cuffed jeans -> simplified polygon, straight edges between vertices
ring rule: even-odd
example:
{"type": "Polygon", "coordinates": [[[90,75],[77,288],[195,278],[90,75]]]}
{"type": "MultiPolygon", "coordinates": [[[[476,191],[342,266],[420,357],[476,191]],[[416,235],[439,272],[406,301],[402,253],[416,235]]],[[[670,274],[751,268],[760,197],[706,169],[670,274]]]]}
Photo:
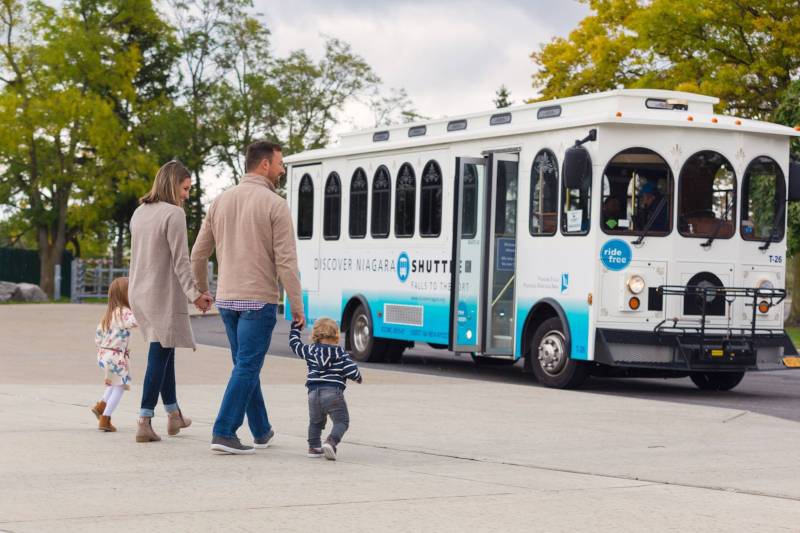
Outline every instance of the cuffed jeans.
{"type": "Polygon", "coordinates": [[[175,348],[164,348],[159,342],[152,342],[149,348],[147,368],[143,384],[143,390],[139,417],[153,417],[155,408],[160,394],[165,410],[169,413],[179,410],[176,397],[175,358],[175,348]]]}
{"type": "Polygon", "coordinates": [[[308,443],[311,448],[319,448],[321,444],[321,434],[326,424],[327,417],[330,416],[333,422],[333,427],[328,437],[337,446],[349,426],[349,414],[343,390],[335,386],[323,386],[309,390],[308,396],[309,408],[309,418],[308,443]]]}
{"type": "Polygon", "coordinates": [[[267,304],[260,309],[253,311],[237,311],[220,308],[220,314],[224,324],[230,345],[234,366],[212,431],[214,436],[234,438],[246,415],[250,429],[254,438],[259,439],[267,436],[271,429],[260,383],[260,374],[276,321],[277,304],[267,304]]]}

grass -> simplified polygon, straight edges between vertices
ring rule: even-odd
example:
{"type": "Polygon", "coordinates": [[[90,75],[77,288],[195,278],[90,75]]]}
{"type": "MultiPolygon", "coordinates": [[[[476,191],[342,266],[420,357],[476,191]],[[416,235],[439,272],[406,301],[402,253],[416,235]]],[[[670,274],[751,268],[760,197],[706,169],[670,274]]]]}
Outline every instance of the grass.
{"type": "Polygon", "coordinates": [[[800,327],[786,327],[786,331],[795,345],[796,346],[800,346],[800,327]]]}

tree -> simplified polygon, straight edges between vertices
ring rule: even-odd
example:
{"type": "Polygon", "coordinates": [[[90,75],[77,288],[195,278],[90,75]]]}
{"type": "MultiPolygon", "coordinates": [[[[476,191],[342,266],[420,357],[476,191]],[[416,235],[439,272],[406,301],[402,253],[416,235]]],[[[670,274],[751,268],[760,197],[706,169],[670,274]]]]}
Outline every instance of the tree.
{"type": "Polygon", "coordinates": [[[499,109],[502,108],[509,107],[514,103],[510,98],[511,94],[507,87],[503,83],[498,89],[495,94],[495,99],[493,100],[495,107],[499,109]]]}
{"type": "MultiPolygon", "coordinates": [[[[3,0],[1,5],[0,28],[4,37],[0,46],[0,122],[6,127],[0,141],[0,165],[7,180],[0,199],[27,220],[35,231],[41,263],[41,284],[46,293],[52,297],[54,265],[60,262],[66,243],[84,228],[96,222],[98,211],[108,207],[112,197],[110,176],[124,178],[131,169],[139,169],[147,165],[147,158],[136,150],[130,134],[120,122],[114,106],[136,102],[134,83],[141,57],[138,47],[125,47],[91,7],[91,2],[69,1],[59,11],[37,2],[26,7],[16,0],[3,0]]],[[[121,2],[106,4],[109,9],[120,8],[121,2]]]]}
{"type": "Polygon", "coordinates": [[[651,0],[585,0],[595,13],[583,20],[567,39],[557,38],[530,55],[538,66],[533,85],[541,90],[542,100],[624,87],[643,87],[682,90],[714,95],[720,98],[719,112],[738,114],[750,118],[769,118],[775,110],[791,80],[800,73],[800,43],[795,37],[800,31],[800,0],[651,0]]]}
{"type": "Polygon", "coordinates": [[[381,89],[377,85],[372,88],[368,104],[373,114],[374,122],[374,127],[388,126],[393,124],[408,123],[426,119],[427,118],[419,113],[415,110],[412,102],[405,89],[391,89],[388,94],[382,93],[381,89]]]}

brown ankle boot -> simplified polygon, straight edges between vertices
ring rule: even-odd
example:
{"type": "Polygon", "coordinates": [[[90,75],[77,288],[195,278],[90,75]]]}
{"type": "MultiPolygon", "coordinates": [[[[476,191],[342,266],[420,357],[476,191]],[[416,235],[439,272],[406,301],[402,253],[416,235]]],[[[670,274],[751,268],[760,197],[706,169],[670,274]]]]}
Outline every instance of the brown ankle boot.
{"type": "Polygon", "coordinates": [[[138,420],[138,426],[136,436],[136,442],[142,443],[159,441],[162,439],[153,431],[151,424],[151,417],[143,417],[138,420]]]}
{"type": "Polygon", "coordinates": [[[99,418],[99,422],[98,429],[102,431],[109,432],[117,432],[116,428],[111,424],[111,417],[109,416],[101,415],[99,418]]]}
{"type": "Polygon", "coordinates": [[[106,402],[102,400],[96,403],[94,407],[91,408],[92,413],[95,415],[98,421],[103,414],[103,413],[106,407],[106,402]]]}
{"type": "Polygon", "coordinates": [[[177,410],[168,414],[168,421],[167,428],[169,436],[174,436],[178,434],[180,430],[189,427],[193,421],[189,418],[183,416],[181,411],[177,410]]]}

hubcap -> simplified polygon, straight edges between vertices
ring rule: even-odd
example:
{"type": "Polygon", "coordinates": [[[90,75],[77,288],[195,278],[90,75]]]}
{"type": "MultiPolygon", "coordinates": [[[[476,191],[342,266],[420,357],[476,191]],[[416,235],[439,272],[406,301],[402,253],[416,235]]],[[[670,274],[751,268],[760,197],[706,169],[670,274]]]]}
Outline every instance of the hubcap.
{"type": "Polygon", "coordinates": [[[538,348],[538,358],[541,367],[547,375],[556,376],[563,370],[566,363],[565,342],[565,338],[561,332],[555,330],[547,333],[542,339],[538,348]]]}
{"type": "Polygon", "coordinates": [[[353,323],[353,340],[356,350],[361,353],[365,352],[369,344],[371,337],[369,322],[365,314],[358,314],[353,323]]]}

